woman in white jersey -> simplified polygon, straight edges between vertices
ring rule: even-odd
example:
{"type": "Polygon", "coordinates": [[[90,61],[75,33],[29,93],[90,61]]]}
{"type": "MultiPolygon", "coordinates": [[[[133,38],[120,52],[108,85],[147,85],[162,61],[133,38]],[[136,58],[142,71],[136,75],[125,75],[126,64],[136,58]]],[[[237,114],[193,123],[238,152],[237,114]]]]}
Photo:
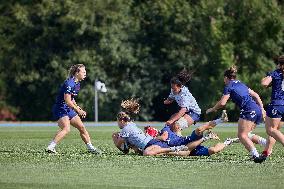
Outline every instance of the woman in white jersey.
{"type": "Polygon", "coordinates": [[[200,118],[201,110],[198,105],[195,99],[188,89],[185,85],[191,78],[191,73],[190,73],[184,69],[176,76],[172,78],[170,82],[171,84],[171,90],[170,94],[166,100],[165,99],[164,104],[171,104],[175,100],[180,108],[178,112],[171,116],[171,117],[166,123],[167,125],[171,125],[180,118],[183,117],[188,121],[188,125],[191,125],[197,122],[200,118]]]}
{"type": "Polygon", "coordinates": [[[122,111],[118,113],[117,118],[118,125],[122,132],[117,132],[112,134],[113,141],[116,147],[125,153],[128,153],[126,145],[130,145],[136,152],[142,152],[146,156],[151,156],[156,155],[167,154],[178,155],[177,152],[189,149],[183,145],[184,146],[171,147],[165,142],[155,139],[149,135],[147,135],[139,128],[136,125],[132,120],[132,116],[139,113],[140,106],[137,100],[132,99],[130,100],[126,100],[121,103],[122,111]]]}

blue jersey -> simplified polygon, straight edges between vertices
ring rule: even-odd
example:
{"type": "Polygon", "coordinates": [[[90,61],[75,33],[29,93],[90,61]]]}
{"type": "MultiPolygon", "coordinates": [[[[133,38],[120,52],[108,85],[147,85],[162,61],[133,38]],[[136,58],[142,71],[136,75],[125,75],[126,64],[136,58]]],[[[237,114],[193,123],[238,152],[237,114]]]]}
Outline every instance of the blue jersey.
{"type": "Polygon", "coordinates": [[[187,110],[187,112],[192,111],[197,114],[201,114],[201,110],[192,94],[189,91],[187,87],[183,86],[182,86],[181,90],[178,94],[174,94],[172,90],[168,98],[176,101],[178,105],[182,108],[186,108],[187,110]]]}
{"type": "Polygon", "coordinates": [[[130,122],[121,130],[120,135],[121,137],[125,139],[125,141],[134,146],[142,150],[143,150],[148,143],[149,142],[153,139],[151,136],[145,134],[141,129],[137,127],[135,123],[131,122],[130,122]]]}
{"type": "Polygon", "coordinates": [[[58,93],[56,100],[56,105],[62,106],[66,106],[64,98],[64,94],[70,94],[71,96],[71,100],[73,100],[75,96],[77,96],[80,89],[80,84],[78,81],[76,84],[74,77],[71,77],[66,80],[65,81],[61,86],[58,93]]]}
{"type": "Polygon", "coordinates": [[[279,69],[276,70],[271,72],[266,75],[269,76],[272,78],[272,86],[271,103],[273,105],[284,105],[284,85],[283,74],[281,70],[279,69]]]}
{"type": "Polygon", "coordinates": [[[249,93],[249,89],[245,84],[238,80],[231,80],[225,87],[223,93],[223,95],[227,95],[229,94],[232,100],[240,109],[245,110],[249,110],[258,106],[249,93]]]}
{"type": "Polygon", "coordinates": [[[166,141],[169,146],[175,146],[186,145],[188,143],[188,139],[191,139],[187,137],[183,137],[178,135],[170,129],[170,126],[166,125],[165,126],[161,131],[161,134],[165,132],[166,130],[168,133],[168,139],[167,137],[166,141]]]}

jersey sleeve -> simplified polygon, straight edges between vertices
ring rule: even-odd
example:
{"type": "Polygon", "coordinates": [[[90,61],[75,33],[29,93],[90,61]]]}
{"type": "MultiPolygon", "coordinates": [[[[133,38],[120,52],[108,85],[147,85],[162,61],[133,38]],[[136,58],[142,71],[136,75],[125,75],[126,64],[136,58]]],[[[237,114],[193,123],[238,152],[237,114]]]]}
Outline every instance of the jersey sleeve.
{"type": "Polygon", "coordinates": [[[64,94],[71,94],[72,93],[72,89],[74,86],[74,84],[70,82],[65,82],[64,84],[63,91],[64,89],[64,94]]]}
{"type": "Polygon", "coordinates": [[[123,128],[119,134],[120,137],[125,138],[129,138],[129,131],[125,128],[123,128]]]}
{"type": "Polygon", "coordinates": [[[223,95],[227,95],[231,93],[231,88],[229,86],[225,86],[223,91],[223,95]]]}
{"type": "Polygon", "coordinates": [[[268,76],[272,77],[272,79],[275,79],[276,77],[276,71],[271,71],[273,72],[269,72],[265,75],[268,76]]]}

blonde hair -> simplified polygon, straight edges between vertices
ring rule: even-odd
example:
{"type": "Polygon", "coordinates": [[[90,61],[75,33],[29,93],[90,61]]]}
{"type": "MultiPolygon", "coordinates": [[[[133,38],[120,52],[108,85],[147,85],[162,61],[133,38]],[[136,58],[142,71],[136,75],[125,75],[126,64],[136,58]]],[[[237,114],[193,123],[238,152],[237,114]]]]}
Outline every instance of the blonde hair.
{"type": "Polygon", "coordinates": [[[232,65],[231,67],[224,72],[224,76],[228,78],[229,79],[236,79],[237,75],[237,69],[236,65],[232,65]]]}
{"type": "Polygon", "coordinates": [[[72,77],[73,76],[80,71],[80,68],[85,67],[84,64],[74,64],[76,65],[72,65],[69,70],[69,77],[72,77]]]}
{"type": "Polygon", "coordinates": [[[121,106],[123,110],[124,111],[122,111],[117,114],[117,118],[118,120],[131,121],[133,115],[138,114],[140,110],[140,105],[138,101],[140,100],[136,99],[133,99],[133,98],[129,100],[125,100],[121,102],[121,106]]]}

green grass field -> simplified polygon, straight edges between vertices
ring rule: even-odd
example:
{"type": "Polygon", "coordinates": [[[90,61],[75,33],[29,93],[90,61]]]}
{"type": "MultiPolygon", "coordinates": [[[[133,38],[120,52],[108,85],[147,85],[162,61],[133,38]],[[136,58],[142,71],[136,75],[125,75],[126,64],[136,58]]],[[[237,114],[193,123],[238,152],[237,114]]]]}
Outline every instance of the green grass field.
{"type": "MultiPolygon", "coordinates": [[[[118,188],[232,188],[283,188],[284,180],[284,149],[281,145],[277,144],[274,149],[272,157],[262,164],[256,164],[249,160],[249,156],[241,144],[233,144],[220,153],[209,157],[145,157],[132,154],[128,155],[124,155],[115,148],[111,139],[111,133],[119,129],[116,127],[86,127],[91,135],[93,143],[104,151],[103,156],[97,156],[92,154],[86,153],[85,146],[81,140],[77,131],[73,127],[71,132],[62,142],[57,148],[58,154],[56,155],[46,154],[44,150],[56,131],[58,127],[0,127],[0,189],[21,188],[107,188],[113,189],[118,188]]],[[[214,130],[219,133],[220,138],[223,140],[227,137],[232,137],[236,135],[237,127],[231,127],[229,128],[221,127],[214,130]]],[[[262,136],[266,136],[263,128],[259,128],[254,131],[262,136]]],[[[205,142],[205,145],[211,145],[217,142],[215,141],[205,142]]],[[[261,153],[261,147],[257,146],[261,153]]]]}

